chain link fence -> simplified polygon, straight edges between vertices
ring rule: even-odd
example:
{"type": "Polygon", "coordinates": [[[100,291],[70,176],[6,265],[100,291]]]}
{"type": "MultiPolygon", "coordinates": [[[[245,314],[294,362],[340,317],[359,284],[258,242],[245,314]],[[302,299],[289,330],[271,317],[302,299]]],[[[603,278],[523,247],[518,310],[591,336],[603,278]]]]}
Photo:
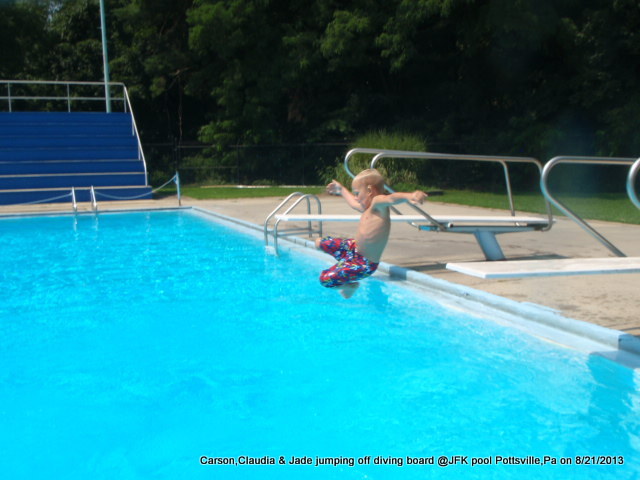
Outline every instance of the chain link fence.
{"type": "Polygon", "coordinates": [[[255,145],[232,145],[222,149],[208,145],[192,142],[170,142],[162,143],[144,142],[144,148],[150,172],[151,184],[158,183],[174,172],[179,171],[183,184],[203,183],[218,184],[244,184],[317,185],[322,183],[322,171],[334,166],[343,159],[350,146],[346,143],[255,145]]]}

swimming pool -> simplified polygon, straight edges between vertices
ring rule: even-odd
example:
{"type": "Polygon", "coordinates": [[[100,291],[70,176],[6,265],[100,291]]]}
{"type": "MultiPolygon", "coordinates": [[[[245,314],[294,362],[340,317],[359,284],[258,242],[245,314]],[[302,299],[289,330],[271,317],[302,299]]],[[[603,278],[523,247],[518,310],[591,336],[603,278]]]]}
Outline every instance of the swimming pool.
{"type": "Polygon", "coordinates": [[[279,258],[265,254],[262,240],[189,211],[0,219],[0,284],[0,471],[3,478],[233,479],[272,478],[474,478],[635,479],[640,468],[640,380],[634,371],[602,358],[559,347],[462,311],[448,309],[393,282],[369,278],[349,302],[318,284],[317,275],[326,263],[293,250],[279,258]],[[287,465],[293,459],[310,458],[311,465],[287,465]],[[438,467],[441,456],[454,465],[438,467]],[[491,464],[470,466],[473,460],[491,464]]]}

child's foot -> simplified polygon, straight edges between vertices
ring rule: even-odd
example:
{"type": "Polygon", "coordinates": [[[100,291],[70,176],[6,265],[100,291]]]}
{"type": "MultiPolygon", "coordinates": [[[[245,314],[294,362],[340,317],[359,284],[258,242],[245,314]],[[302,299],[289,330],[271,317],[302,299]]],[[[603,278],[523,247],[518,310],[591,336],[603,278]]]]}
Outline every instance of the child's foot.
{"type": "Polygon", "coordinates": [[[355,282],[355,283],[346,284],[340,288],[340,294],[346,299],[348,299],[355,293],[359,286],[359,283],[355,282]]]}

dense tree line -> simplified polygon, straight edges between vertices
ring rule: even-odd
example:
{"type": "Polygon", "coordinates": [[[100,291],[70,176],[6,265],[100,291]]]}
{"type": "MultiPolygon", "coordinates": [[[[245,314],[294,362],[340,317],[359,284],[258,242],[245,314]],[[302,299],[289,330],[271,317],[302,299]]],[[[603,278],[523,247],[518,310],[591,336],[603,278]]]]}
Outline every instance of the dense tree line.
{"type": "MultiPolygon", "coordinates": [[[[640,4],[638,0],[114,0],[106,0],[111,77],[128,85],[146,141],[201,141],[222,150],[228,145],[291,144],[351,141],[365,132],[383,129],[417,135],[433,150],[468,153],[529,155],[544,159],[560,154],[639,156],[640,148],[640,4]]],[[[102,65],[98,0],[18,0],[0,2],[0,79],[102,80],[102,65]]]]}

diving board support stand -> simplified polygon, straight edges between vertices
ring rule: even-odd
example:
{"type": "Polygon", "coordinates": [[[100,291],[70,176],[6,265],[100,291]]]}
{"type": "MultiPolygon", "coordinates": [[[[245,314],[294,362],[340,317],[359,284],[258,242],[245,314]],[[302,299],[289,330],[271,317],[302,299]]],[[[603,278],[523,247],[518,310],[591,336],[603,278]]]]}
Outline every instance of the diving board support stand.
{"type": "Polygon", "coordinates": [[[493,232],[486,230],[476,230],[474,235],[487,260],[491,261],[504,260],[505,258],[504,254],[493,232]]]}

